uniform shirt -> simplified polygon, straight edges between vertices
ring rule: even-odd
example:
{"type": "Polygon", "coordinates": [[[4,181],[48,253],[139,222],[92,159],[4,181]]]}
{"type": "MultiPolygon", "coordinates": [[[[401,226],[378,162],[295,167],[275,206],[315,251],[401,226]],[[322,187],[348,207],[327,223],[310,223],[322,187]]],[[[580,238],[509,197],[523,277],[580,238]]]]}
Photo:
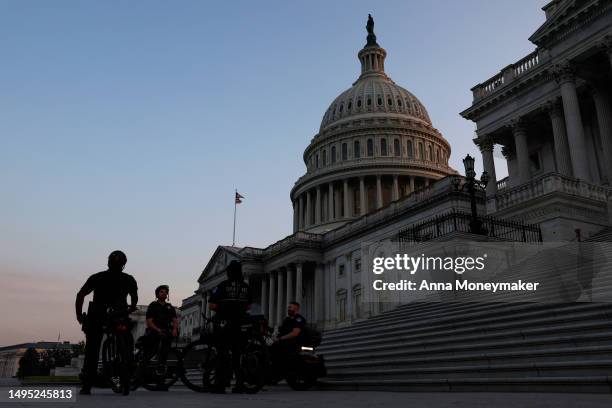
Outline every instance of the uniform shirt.
{"type": "Polygon", "coordinates": [[[174,307],[168,302],[163,304],[159,301],[155,301],[150,303],[147,309],[146,315],[146,319],[152,318],[155,326],[162,330],[168,330],[172,329],[173,319],[177,317],[176,311],[174,307]]]}
{"type": "Polygon", "coordinates": [[[123,272],[109,271],[103,271],[90,276],[81,289],[80,292],[86,295],[93,291],[93,305],[96,311],[100,311],[109,306],[116,306],[122,308],[127,308],[127,298],[128,294],[133,298],[137,297],[137,284],[134,278],[130,275],[123,272]]]}
{"type": "Polygon", "coordinates": [[[292,332],[296,328],[301,329],[298,338],[298,340],[303,337],[304,332],[304,328],[306,324],[306,321],[304,317],[298,313],[297,313],[292,316],[287,316],[283,321],[279,329],[279,335],[284,336],[292,332]]]}
{"type": "Polygon", "coordinates": [[[243,315],[249,305],[253,302],[251,290],[249,285],[242,281],[236,281],[226,280],[213,289],[209,303],[213,303],[218,305],[216,313],[219,317],[226,318],[235,318],[243,315]]]}

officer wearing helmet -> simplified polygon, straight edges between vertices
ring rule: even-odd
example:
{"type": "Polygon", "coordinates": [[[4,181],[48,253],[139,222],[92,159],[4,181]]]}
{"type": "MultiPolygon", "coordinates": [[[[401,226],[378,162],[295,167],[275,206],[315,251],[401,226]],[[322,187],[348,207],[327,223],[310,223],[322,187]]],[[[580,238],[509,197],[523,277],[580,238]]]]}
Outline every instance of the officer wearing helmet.
{"type": "Polygon", "coordinates": [[[209,308],[215,312],[214,323],[218,354],[215,381],[212,391],[214,393],[224,393],[226,380],[231,376],[228,368],[231,364],[235,374],[236,385],[231,392],[238,393],[244,392],[243,380],[239,368],[241,351],[240,342],[240,327],[252,303],[252,295],[250,287],[243,279],[242,272],[242,264],[238,261],[232,260],[226,268],[227,279],[213,289],[209,304],[209,308]],[[232,362],[229,361],[229,350],[232,350],[232,362]]]}
{"type": "Polygon", "coordinates": [[[178,337],[178,320],[175,307],[167,301],[169,294],[169,285],[160,285],[155,290],[156,300],[148,305],[146,316],[146,333],[144,337],[147,358],[151,358],[156,354],[159,348],[159,363],[165,363],[171,346],[172,339],[178,337]]]}
{"type": "Polygon", "coordinates": [[[108,269],[90,276],[77,294],[75,304],[76,317],[86,335],[85,356],[81,394],[90,394],[92,386],[96,378],[100,346],[103,335],[103,326],[107,319],[107,308],[111,307],[129,312],[135,311],[138,299],[136,280],[130,275],[123,272],[128,259],[123,251],[112,251],[108,258],[108,269]],[[93,292],[93,299],[89,304],[86,320],[83,314],[82,309],[85,296],[93,292]],[[130,305],[128,308],[127,299],[128,294],[130,298],[130,305]]]}

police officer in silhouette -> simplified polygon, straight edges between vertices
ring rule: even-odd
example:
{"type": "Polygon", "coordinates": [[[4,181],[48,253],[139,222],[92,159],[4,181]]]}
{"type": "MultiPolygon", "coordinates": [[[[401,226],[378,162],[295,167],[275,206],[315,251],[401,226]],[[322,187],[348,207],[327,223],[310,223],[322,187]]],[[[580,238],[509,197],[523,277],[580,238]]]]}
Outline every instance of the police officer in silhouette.
{"type": "Polygon", "coordinates": [[[211,393],[225,393],[226,380],[231,376],[230,366],[235,374],[236,384],[232,391],[234,393],[241,393],[245,392],[243,380],[239,367],[241,351],[241,338],[240,327],[243,322],[252,303],[252,294],[249,286],[243,279],[241,262],[234,260],[229,263],[226,269],[228,279],[223,282],[213,289],[209,304],[209,308],[215,312],[213,320],[214,324],[214,330],[218,355],[216,370],[215,383],[212,388],[211,393]],[[229,358],[230,350],[232,354],[231,362],[229,358]]]}
{"type": "Polygon", "coordinates": [[[92,386],[96,378],[100,346],[103,335],[103,326],[108,319],[107,308],[111,307],[128,312],[135,311],[138,299],[136,280],[130,275],[123,272],[127,259],[126,254],[118,250],[112,252],[108,258],[108,269],[90,276],[77,294],[75,304],[76,317],[86,335],[85,356],[82,383],[80,394],[90,394],[92,386]],[[87,316],[83,316],[82,309],[84,298],[93,291],[93,299],[89,304],[87,316]],[[130,295],[131,304],[128,308],[127,299],[130,295]]]}

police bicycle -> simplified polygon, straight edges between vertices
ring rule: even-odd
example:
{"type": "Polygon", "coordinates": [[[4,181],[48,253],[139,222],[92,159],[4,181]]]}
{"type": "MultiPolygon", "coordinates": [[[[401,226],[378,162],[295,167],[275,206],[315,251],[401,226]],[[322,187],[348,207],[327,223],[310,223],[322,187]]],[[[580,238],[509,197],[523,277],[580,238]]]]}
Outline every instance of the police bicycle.
{"type": "MultiPolygon", "coordinates": [[[[200,339],[188,344],[183,350],[179,365],[180,375],[182,382],[193,391],[202,392],[210,392],[217,381],[217,372],[216,368],[219,355],[217,346],[220,339],[219,333],[215,333],[224,323],[215,324],[212,319],[204,317],[205,324],[200,332],[200,339]]],[[[239,368],[244,384],[244,392],[249,393],[257,393],[264,385],[266,371],[269,365],[269,356],[264,336],[265,332],[265,321],[262,316],[255,316],[247,315],[240,327],[240,339],[241,357],[239,363],[239,368]]],[[[225,385],[231,385],[231,370],[227,369],[228,377],[218,380],[225,385]]],[[[227,360],[229,365],[232,360],[230,355],[227,360]]]]}
{"type": "Polygon", "coordinates": [[[133,322],[129,317],[129,310],[124,307],[108,306],[106,312],[107,319],[103,327],[105,338],[102,345],[102,373],[107,382],[115,393],[129,394],[132,374],[133,354],[133,338],[131,332],[133,326],[133,322]]]}
{"type": "MultiPolygon", "coordinates": [[[[139,338],[136,342],[135,366],[135,370],[132,377],[131,390],[134,391],[140,386],[149,391],[165,391],[177,382],[180,377],[180,369],[181,349],[176,345],[177,339],[174,340],[175,344],[169,348],[166,358],[162,362],[161,357],[162,340],[157,341],[157,346],[151,354],[148,342],[153,340],[146,335],[139,338]]],[[[164,335],[170,335],[168,332],[164,335]]]]}

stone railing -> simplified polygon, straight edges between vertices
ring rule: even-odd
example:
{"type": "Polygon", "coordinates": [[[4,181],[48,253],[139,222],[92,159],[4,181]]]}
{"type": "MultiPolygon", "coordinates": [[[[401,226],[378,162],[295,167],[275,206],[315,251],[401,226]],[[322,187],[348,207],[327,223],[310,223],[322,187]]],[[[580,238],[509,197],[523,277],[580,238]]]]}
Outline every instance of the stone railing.
{"type": "Polygon", "coordinates": [[[508,187],[508,183],[509,177],[506,177],[498,181],[497,182],[497,191],[502,190],[508,187]]]}
{"type": "Polygon", "coordinates": [[[265,248],[263,252],[264,257],[268,258],[282,252],[289,247],[298,245],[315,248],[320,247],[323,237],[321,234],[310,233],[299,231],[265,248]]]}
{"type": "Polygon", "coordinates": [[[599,201],[606,202],[612,193],[612,189],[607,187],[592,184],[578,179],[567,177],[557,173],[548,173],[521,185],[506,189],[496,194],[491,200],[494,200],[496,212],[547,194],[558,192],[599,201]]]}
{"type": "Polygon", "coordinates": [[[509,65],[496,75],[471,89],[473,93],[473,99],[476,101],[486,97],[494,93],[499,89],[522,77],[523,76],[532,71],[541,64],[542,55],[539,49],[536,50],[514,63],[509,65]]]}

